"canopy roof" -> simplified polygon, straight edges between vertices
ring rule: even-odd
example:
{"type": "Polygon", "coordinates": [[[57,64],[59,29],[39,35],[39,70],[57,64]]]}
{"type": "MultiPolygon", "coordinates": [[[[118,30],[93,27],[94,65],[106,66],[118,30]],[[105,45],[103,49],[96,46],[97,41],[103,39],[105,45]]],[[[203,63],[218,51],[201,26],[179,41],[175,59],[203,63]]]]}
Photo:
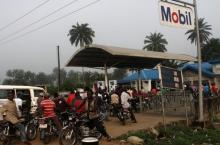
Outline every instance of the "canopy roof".
{"type": "Polygon", "coordinates": [[[172,59],[170,60],[191,61],[196,61],[198,60],[194,57],[187,55],[179,54],[175,54],[163,52],[148,51],[142,50],[124,48],[111,46],[99,45],[93,44],[88,46],[81,48],[77,51],[76,51],[68,62],[66,66],[90,67],[104,67],[105,64],[107,67],[126,68],[152,68],[162,61],[165,60],[172,59]]]}

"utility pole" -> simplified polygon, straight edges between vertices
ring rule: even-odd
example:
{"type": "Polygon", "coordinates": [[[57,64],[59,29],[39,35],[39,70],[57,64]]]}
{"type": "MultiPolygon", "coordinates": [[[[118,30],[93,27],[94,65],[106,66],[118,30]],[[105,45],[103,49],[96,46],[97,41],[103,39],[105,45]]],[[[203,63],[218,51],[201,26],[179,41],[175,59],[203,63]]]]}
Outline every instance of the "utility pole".
{"type": "Polygon", "coordinates": [[[197,4],[196,0],[193,0],[193,4],[179,0],[173,0],[173,1],[181,3],[185,5],[188,5],[193,7],[194,8],[195,16],[195,25],[197,37],[197,51],[198,67],[198,82],[199,98],[199,121],[202,122],[204,121],[203,108],[203,102],[202,85],[202,73],[201,58],[201,54],[200,39],[199,30],[198,21],[198,17],[197,4]]]}
{"type": "Polygon", "coordinates": [[[59,46],[57,46],[57,50],[58,62],[58,80],[57,84],[58,88],[58,93],[60,90],[60,57],[59,50],[59,46]]]}

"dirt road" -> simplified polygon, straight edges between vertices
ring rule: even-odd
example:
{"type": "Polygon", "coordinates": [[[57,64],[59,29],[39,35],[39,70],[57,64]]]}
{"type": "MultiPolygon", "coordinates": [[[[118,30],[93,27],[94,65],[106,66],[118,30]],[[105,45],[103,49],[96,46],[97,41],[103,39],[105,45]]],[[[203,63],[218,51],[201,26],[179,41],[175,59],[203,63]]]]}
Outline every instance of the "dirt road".
{"type": "MultiPolygon", "coordinates": [[[[163,120],[161,115],[150,114],[144,113],[137,113],[139,114],[135,114],[138,122],[136,123],[132,123],[128,121],[125,126],[122,125],[117,118],[110,118],[110,121],[106,121],[105,124],[106,127],[109,134],[114,138],[126,133],[129,131],[143,129],[155,126],[156,125],[160,122],[164,121],[163,120]]],[[[171,121],[183,120],[185,118],[180,117],[168,116],[170,117],[166,117],[166,123],[170,122],[171,121]]],[[[36,140],[32,142],[32,145],[43,145],[43,143],[37,138],[36,140]]],[[[58,140],[57,138],[54,138],[52,142],[49,144],[47,145],[59,145],[58,140]]],[[[106,143],[104,138],[101,142],[102,145],[113,145],[114,143],[106,143]]],[[[17,142],[16,145],[23,145],[21,144],[17,142]]]]}

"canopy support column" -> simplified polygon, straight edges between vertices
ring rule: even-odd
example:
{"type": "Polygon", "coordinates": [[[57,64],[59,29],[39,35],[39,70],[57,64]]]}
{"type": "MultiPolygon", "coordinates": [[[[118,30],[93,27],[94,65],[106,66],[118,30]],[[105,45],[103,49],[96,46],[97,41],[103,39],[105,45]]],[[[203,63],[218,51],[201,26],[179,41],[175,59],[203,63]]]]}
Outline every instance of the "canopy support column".
{"type": "MultiPolygon", "coordinates": [[[[141,87],[141,74],[140,76],[141,71],[142,70],[138,69],[138,92],[141,92],[140,85],[141,87]]],[[[139,94],[140,110],[141,113],[143,111],[142,100],[142,96],[143,98],[142,94],[139,94]]]]}
{"type": "Polygon", "coordinates": [[[107,92],[109,92],[109,86],[108,79],[107,66],[108,65],[104,64],[104,68],[105,80],[105,87],[107,87],[106,90],[107,88],[107,92]]]}

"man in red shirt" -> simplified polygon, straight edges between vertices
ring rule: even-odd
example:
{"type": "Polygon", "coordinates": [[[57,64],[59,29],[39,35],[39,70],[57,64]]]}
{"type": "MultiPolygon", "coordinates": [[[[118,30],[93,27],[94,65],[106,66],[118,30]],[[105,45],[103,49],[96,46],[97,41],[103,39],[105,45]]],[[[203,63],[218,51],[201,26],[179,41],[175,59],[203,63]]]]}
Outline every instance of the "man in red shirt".
{"type": "Polygon", "coordinates": [[[51,119],[59,130],[63,129],[62,128],[62,126],[57,116],[56,115],[55,111],[56,107],[55,103],[51,100],[49,94],[45,94],[44,99],[45,100],[42,100],[40,105],[41,107],[41,109],[43,113],[43,117],[45,117],[51,119]]]}
{"type": "Polygon", "coordinates": [[[217,96],[218,94],[218,89],[215,84],[216,83],[212,83],[211,86],[211,91],[213,95],[217,96]]]}
{"type": "Polygon", "coordinates": [[[74,90],[73,92],[72,90],[68,96],[67,101],[66,101],[68,105],[73,107],[74,106],[74,102],[76,97],[74,90]]]}

